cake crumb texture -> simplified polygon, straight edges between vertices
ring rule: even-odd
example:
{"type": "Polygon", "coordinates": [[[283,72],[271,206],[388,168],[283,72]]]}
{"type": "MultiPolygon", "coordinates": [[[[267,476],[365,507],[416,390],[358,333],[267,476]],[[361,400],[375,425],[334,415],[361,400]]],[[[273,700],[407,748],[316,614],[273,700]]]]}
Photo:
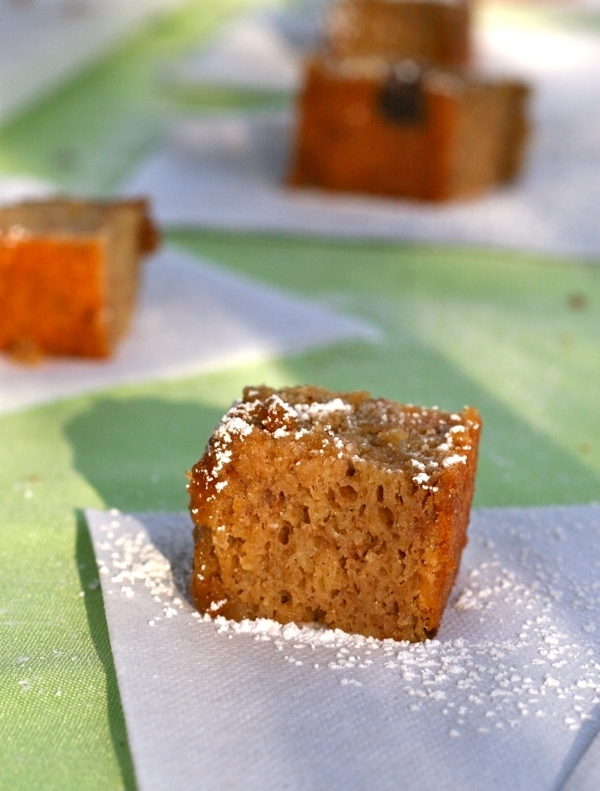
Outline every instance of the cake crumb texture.
{"type": "Polygon", "coordinates": [[[279,622],[316,623],[377,638],[417,641],[435,636],[458,568],[466,534],[474,485],[481,420],[475,408],[466,408],[458,414],[371,398],[367,392],[339,393],[309,386],[275,390],[264,386],[246,388],[242,398],[231,407],[211,437],[204,454],[189,475],[190,508],[195,527],[195,546],[191,593],[199,610],[233,619],[267,617],[279,622]]]}

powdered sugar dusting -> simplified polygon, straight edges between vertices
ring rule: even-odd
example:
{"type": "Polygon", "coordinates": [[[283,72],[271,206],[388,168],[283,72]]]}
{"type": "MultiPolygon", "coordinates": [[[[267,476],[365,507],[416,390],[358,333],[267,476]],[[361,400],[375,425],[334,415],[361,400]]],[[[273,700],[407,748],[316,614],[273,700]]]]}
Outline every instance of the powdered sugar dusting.
{"type": "Polygon", "coordinates": [[[335,394],[319,388],[305,387],[274,391],[269,388],[246,388],[243,399],[236,401],[224,416],[210,439],[202,459],[194,468],[192,475],[192,487],[199,479],[200,489],[208,504],[226,487],[223,479],[237,449],[233,449],[234,442],[249,437],[255,431],[276,440],[301,440],[309,435],[308,444],[312,440],[322,441],[321,455],[332,440],[337,450],[337,457],[352,460],[363,457],[384,465],[388,472],[404,473],[413,472],[407,464],[415,468],[412,482],[425,491],[438,492],[440,480],[449,467],[468,464],[469,439],[480,428],[474,417],[476,411],[466,408],[462,415],[407,405],[403,407],[385,399],[373,399],[366,393],[335,394]]]}
{"type": "Polygon", "coordinates": [[[211,438],[212,460],[212,465],[202,468],[202,474],[207,484],[214,483],[217,493],[227,486],[227,481],[219,481],[220,475],[232,461],[233,455],[230,447],[235,438],[244,438],[250,435],[254,428],[247,405],[240,401],[236,401],[223,417],[220,424],[215,430],[211,438]]]}
{"type": "MultiPolygon", "coordinates": [[[[586,523],[576,520],[569,509],[476,513],[468,551],[438,639],[416,644],[376,639],[311,625],[281,624],[265,619],[238,622],[196,613],[186,599],[192,548],[188,523],[182,516],[181,529],[153,533],[151,539],[142,519],[112,514],[96,531],[95,545],[105,596],[120,597],[124,606],[135,607],[140,597],[152,604],[148,626],[166,630],[173,619],[184,619],[192,629],[201,629],[202,639],[237,640],[251,653],[253,643],[270,644],[277,657],[303,673],[326,674],[354,695],[382,683],[411,717],[440,716],[447,720],[449,737],[458,738],[467,731],[486,739],[493,733],[536,727],[577,731],[589,720],[595,721],[600,700],[600,646],[595,625],[600,613],[600,584],[586,542],[595,542],[600,525],[600,508],[585,509],[586,523]]],[[[159,639],[169,642],[168,633],[159,639]]]]}
{"type": "Polygon", "coordinates": [[[340,413],[348,415],[352,414],[353,410],[352,406],[338,397],[326,402],[315,402],[308,404],[301,403],[293,405],[294,412],[300,421],[313,423],[326,421],[327,417],[334,413],[340,413]]]}
{"type": "Polygon", "coordinates": [[[445,468],[447,468],[456,464],[466,464],[467,458],[465,455],[454,454],[444,459],[442,463],[445,468]]]}

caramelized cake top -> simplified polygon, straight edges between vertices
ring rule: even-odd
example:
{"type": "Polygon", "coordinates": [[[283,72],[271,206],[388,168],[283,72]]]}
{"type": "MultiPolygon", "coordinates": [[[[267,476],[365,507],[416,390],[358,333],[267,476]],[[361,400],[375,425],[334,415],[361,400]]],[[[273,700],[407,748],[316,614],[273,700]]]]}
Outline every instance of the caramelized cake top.
{"type": "Polygon", "coordinates": [[[194,471],[203,473],[207,483],[213,483],[218,492],[224,483],[217,480],[232,457],[230,446],[234,438],[242,440],[254,432],[266,432],[276,439],[292,437],[310,444],[313,440],[320,449],[330,443],[337,449],[340,457],[366,459],[392,472],[403,472],[412,476],[412,480],[422,488],[435,491],[441,470],[467,462],[465,451],[471,450],[471,434],[479,429],[479,416],[476,409],[466,407],[461,414],[442,411],[435,407],[429,409],[399,404],[383,398],[374,399],[366,392],[340,393],[313,386],[302,386],[277,390],[265,386],[245,388],[243,398],[235,402],[225,415],[211,438],[204,458],[194,471]]]}

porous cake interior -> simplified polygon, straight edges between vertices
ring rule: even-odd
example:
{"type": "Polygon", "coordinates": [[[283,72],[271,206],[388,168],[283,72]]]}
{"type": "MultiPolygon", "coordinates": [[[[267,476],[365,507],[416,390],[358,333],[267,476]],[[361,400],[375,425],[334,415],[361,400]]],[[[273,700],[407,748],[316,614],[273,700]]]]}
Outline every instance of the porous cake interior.
{"type": "Polygon", "coordinates": [[[241,401],[234,405],[215,432],[201,461],[194,467],[190,481],[191,511],[197,527],[192,592],[200,609],[238,619],[268,617],[283,622],[317,622],[376,637],[420,640],[435,634],[455,575],[464,543],[473,486],[480,421],[475,409],[456,414],[401,405],[363,393],[341,394],[307,386],[278,391],[264,388],[247,388],[241,401]]]}

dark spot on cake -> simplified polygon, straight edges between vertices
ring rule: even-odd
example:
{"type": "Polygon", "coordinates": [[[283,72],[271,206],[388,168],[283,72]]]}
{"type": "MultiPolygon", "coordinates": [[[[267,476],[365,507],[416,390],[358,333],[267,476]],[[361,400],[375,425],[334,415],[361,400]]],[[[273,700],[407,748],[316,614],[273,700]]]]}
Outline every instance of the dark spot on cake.
{"type": "Polygon", "coordinates": [[[394,522],[394,517],[393,513],[389,507],[379,507],[378,511],[380,520],[385,527],[389,529],[393,526],[394,522]]]}
{"type": "Polygon", "coordinates": [[[290,603],[292,599],[291,594],[287,591],[282,591],[280,594],[280,600],[282,604],[286,604],[290,603]]]}
{"type": "Polygon", "coordinates": [[[423,71],[411,60],[395,64],[379,92],[378,103],[378,108],[381,115],[388,123],[411,127],[421,126],[426,122],[427,106],[423,84],[423,71]]]}
{"type": "Polygon", "coordinates": [[[383,487],[384,486],[380,485],[377,488],[377,501],[381,503],[382,501],[383,503],[384,496],[384,492],[383,487]]]}
{"type": "Polygon", "coordinates": [[[303,509],[302,522],[305,524],[310,524],[311,522],[309,510],[308,506],[304,506],[303,509]]]}
{"type": "Polygon", "coordinates": [[[270,507],[272,507],[274,503],[275,503],[277,498],[276,497],[270,489],[266,489],[263,495],[264,500],[266,504],[270,507]]]}
{"type": "Polygon", "coordinates": [[[356,490],[350,485],[340,487],[340,494],[346,499],[352,501],[356,501],[358,494],[356,490]]]}
{"type": "Polygon", "coordinates": [[[346,473],[346,476],[351,477],[355,475],[356,471],[352,463],[349,463],[346,473]]]}
{"type": "Polygon", "coordinates": [[[421,497],[422,508],[424,512],[429,506],[430,505],[431,493],[430,491],[424,491],[424,492],[421,496],[421,497]]]}
{"type": "Polygon", "coordinates": [[[289,536],[293,528],[291,524],[286,521],[280,529],[279,532],[279,540],[281,544],[287,545],[289,542],[289,536]]]}
{"type": "Polygon", "coordinates": [[[364,543],[361,549],[361,556],[363,559],[366,555],[377,547],[379,543],[379,539],[368,530],[365,535],[364,543]]]}

